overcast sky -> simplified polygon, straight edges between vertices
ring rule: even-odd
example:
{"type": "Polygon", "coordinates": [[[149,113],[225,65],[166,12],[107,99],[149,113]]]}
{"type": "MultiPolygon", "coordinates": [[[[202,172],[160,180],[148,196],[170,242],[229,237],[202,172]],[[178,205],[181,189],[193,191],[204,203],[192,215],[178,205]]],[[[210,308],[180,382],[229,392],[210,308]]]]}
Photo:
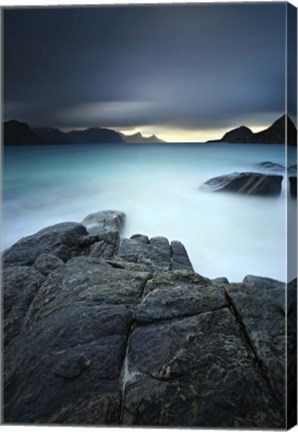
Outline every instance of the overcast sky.
{"type": "Polygon", "coordinates": [[[54,126],[62,128],[79,128],[93,126],[104,126],[127,132],[155,133],[168,140],[196,140],[219,137],[226,130],[243,124],[258,130],[268,125],[285,112],[285,3],[166,5],[69,8],[6,9],[4,15],[4,120],[15,118],[36,126],[54,126]]]}

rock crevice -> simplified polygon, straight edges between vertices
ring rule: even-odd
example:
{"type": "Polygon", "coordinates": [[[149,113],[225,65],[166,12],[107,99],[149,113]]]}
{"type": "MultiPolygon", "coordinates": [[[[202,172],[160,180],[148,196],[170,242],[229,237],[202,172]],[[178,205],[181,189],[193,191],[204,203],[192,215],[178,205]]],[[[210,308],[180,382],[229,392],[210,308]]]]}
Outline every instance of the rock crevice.
{"type": "MultiPolygon", "coordinates": [[[[138,233],[129,239],[120,238],[125,217],[122,213],[109,211],[86,218],[84,224],[68,223],[47,228],[16,243],[3,255],[4,309],[4,423],[38,424],[121,425],[241,428],[280,428],[286,425],[284,406],[285,386],[285,284],[266,278],[248,276],[240,283],[232,284],[225,278],[209,279],[194,272],[183,243],[160,237],[149,238],[138,233]]],[[[288,300],[289,315],[294,309],[296,284],[290,284],[288,300]]]]}

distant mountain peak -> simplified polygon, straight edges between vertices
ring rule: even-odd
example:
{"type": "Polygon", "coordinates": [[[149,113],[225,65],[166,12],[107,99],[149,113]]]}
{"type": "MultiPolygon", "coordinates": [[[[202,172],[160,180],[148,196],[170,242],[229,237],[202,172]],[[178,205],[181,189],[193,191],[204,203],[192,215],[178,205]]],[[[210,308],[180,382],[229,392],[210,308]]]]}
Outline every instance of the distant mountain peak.
{"type": "Polygon", "coordinates": [[[27,123],[16,120],[11,120],[4,122],[3,127],[4,135],[3,133],[4,141],[4,145],[27,145],[44,144],[47,142],[31,129],[27,123]]]}
{"type": "Polygon", "coordinates": [[[242,140],[246,140],[247,139],[253,135],[253,132],[248,127],[244,126],[240,126],[228,132],[223,136],[222,141],[233,142],[242,142],[242,140]]]}
{"type": "Polygon", "coordinates": [[[154,134],[148,137],[145,137],[139,132],[136,133],[131,135],[126,135],[122,133],[121,134],[122,137],[126,143],[160,143],[164,142],[164,141],[160,139],[155,135],[154,134]]]}
{"type": "MultiPolygon", "coordinates": [[[[287,126],[287,140],[289,145],[293,146],[297,146],[297,130],[294,124],[288,115],[284,114],[271,124],[272,125],[262,131],[255,133],[245,126],[241,126],[232,130],[228,132],[219,140],[216,142],[240,143],[281,144],[285,144],[286,124],[287,126]]],[[[215,142],[214,140],[210,142],[215,142]]]]}
{"type": "Polygon", "coordinates": [[[68,132],[64,132],[56,128],[47,127],[31,128],[27,123],[23,123],[16,120],[11,120],[3,123],[4,132],[4,145],[33,145],[44,144],[85,144],[92,143],[96,144],[107,143],[123,143],[124,141],[120,134],[113,130],[97,127],[88,128],[84,130],[72,130],[68,132]]]}

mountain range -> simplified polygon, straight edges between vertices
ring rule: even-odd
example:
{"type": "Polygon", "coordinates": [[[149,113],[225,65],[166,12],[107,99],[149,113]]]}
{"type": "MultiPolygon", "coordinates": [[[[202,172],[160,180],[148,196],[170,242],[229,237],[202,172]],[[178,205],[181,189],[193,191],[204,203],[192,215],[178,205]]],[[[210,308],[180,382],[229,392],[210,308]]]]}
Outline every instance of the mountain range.
{"type": "Polygon", "coordinates": [[[56,128],[46,127],[32,128],[26,123],[20,122],[16,120],[11,120],[3,123],[4,137],[4,145],[31,145],[54,144],[65,144],[102,143],[153,143],[164,142],[153,135],[147,138],[138,133],[131,135],[124,135],[113,130],[97,127],[99,128],[89,128],[82,130],[73,130],[66,132],[64,132],[56,128]]]}
{"type": "Polygon", "coordinates": [[[132,135],[126,135],[122,133],[120,133],[120,135],[126,143],[161,143],[165,142],[157,137],[156,135],[152,135],[148,137],[144,137],[141,133],[137,133],[132,135]]]}
{"type": "MultiPolygon", "coordinates": [[[[146,138],[140,133],[128,135],[109,129],[99,127],[95,128],[89,128],[82,130],[72,130],[68,132],[64,132],[57,128],[45,127],[34,128],[25,123],[15,120],[11,120],[3,123],[4,139],[4,145],[32,145],[55,144],[112,143],[162,143],[164,142],[154,135],[146,138]]],[[[209,143],[215,142],[236,143],[255,143],[284,144],[285,140],[285,125],[287,124],[288,145],[297,146],[297,130],[294,124],[288,115],[284,115],[277,119],[269,128],[257,133],[253,133],[247,126],[240,126],[224,134],[222,139],[207,141],[209,143]]]]}
{"type": "Polygon", "coordinates": [[[279,144],[285,142],[285,126],[287,122],[287,129],[288,145],[295,146],[297,145],[297,130],[294,124],[288,115],[283,115],[278,119],[270,126],[266,129],[262,131],[257,133],[253,133],[249,128],[245,126],[241,126],[230,131],[225,134],[221,139],[217,140],[207,141],[210,142],[243,143],[260,143],[264,144],[268,143],[273,144],[279,144]]]}

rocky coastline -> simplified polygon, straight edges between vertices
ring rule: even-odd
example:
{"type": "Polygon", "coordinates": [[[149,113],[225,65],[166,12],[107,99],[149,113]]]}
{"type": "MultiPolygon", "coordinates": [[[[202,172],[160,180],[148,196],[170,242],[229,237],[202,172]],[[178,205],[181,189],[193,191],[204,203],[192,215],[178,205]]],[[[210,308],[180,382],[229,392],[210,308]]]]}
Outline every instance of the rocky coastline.
{"type": "Polygon", "coordinates": [[[46,228],[31,236],[22,239],[3,253],[4,397],[4,424],[126,425],[243,428],[284,428],[294,421],[296,402],[295,396],[296,326],[296,279],[288,284],[262,277],[246,276],[242,282],[232,284],[225,278],[210,279],[195,273],[183,244],[160,237],[149,238],[145,235],[137,234],[128,239],[120,237],[126,215],[117,211],[104,211],[87,216],[81,223],[67,222],[46,228]],[[286,353],[289,385],[285,385],[286,353]],[[286,408],[286,390],[289,404],[286,408]]]}

